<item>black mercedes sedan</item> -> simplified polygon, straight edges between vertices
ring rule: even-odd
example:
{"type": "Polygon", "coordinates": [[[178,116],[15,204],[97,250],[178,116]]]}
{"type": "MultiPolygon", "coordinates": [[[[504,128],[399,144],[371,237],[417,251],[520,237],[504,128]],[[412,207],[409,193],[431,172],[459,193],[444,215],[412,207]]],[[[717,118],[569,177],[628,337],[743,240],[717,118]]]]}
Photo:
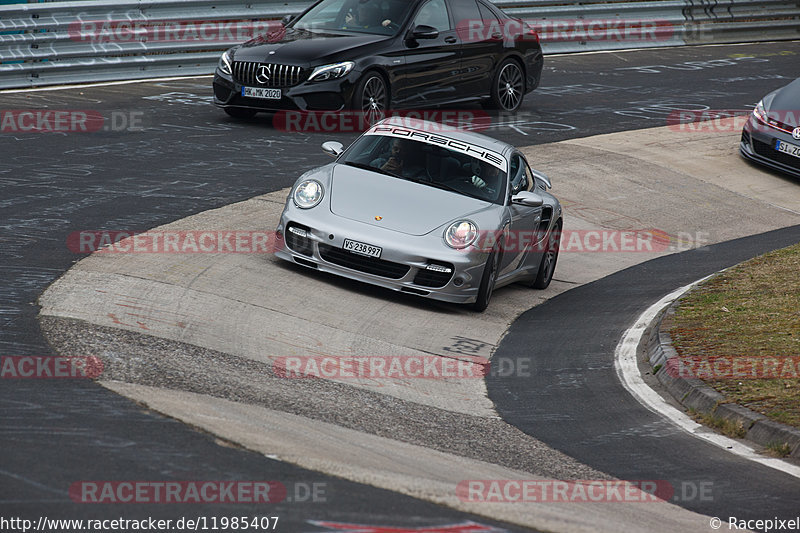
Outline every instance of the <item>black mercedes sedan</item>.
{"type": "Polygon", "coordinates": [[[791,83],[766,95],[756,106],[743,128],[740,144],[740,153],[747,159],[800,178],[800,78],[791,83]]]}
{"type": "Polygon", "coordinates": [[[246,118],[260,111],[298,110],[303,111],[335,111],[351,109],[378,117],[390,109],[415,108],[479,100],[505,111],[518,110],[526,93],[538,87],[543,66],[542,50],[536,33],[521,21],[507,16],[486,0],[320,0],[295,18],[285,17],[278,29],[228,50],[221,57],[213,80],[214,102],[233,117],[246,118]]]}

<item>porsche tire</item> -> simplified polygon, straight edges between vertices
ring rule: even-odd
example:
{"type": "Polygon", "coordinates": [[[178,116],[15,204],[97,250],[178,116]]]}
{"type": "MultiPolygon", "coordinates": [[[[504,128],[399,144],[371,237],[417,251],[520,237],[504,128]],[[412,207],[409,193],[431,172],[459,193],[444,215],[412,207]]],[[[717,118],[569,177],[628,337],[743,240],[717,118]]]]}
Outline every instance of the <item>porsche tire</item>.
{"type": "Polygon", "coordinates": [[[552,281],[560,249],[561,232],[562,224],[560,219],[547,236],[547,247],[544,251],[536,277],[531,286],[536,289],[546,289],[552,281]]]}
{"type": "Polygon", "coordinates": [[[497,272],[499,264],[500,254],[496,248],[490,254],[485,265],[479,288],[478,294],[476,300],[472,305],[472,309],[479,312],[483,312],[488,307],[494,288],[497,277],[497,272]]]}

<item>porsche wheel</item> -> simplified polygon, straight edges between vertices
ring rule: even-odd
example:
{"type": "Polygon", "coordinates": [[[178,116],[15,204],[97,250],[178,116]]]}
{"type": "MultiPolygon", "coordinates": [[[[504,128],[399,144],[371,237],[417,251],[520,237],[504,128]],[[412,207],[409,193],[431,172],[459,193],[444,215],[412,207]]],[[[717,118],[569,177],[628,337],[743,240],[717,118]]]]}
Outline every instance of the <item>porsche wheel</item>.
{"type": "Polygon", "coordinates": [[[495,249],[490,254],[487,260],[481,280],[477,297],[476,302],[472,304],[472,308],[478,312],[482,312],[488,307],[496,281],[500,255],[499,251],[495,249]]]}
{"type": "Polygon", "coordinates": [[[546,289],[552,280],[557,262],[560,246],[562,223],[559,221],[547,237],[548,240],[546,249],[542,256],[542,259],[537,274],[537,276],[531,286],[537,289],[546,289]]]}

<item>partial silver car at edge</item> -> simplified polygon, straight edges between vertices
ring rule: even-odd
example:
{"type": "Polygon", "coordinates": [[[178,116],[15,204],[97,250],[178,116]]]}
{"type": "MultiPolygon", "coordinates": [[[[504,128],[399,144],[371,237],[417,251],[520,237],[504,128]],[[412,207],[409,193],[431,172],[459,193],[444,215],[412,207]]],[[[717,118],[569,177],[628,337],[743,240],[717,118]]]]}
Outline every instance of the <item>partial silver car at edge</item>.
{"type": "Polygon", "coordinates": [[[547,176],[531,170],[523,154],[514,147],[482,135],[426,121],[392,118],[376,123],[346,149],[338,142],[325,142],[322,148],[337,160],[299,176],[289,195],[276,232],[280,243],[278,257],[297,264],[398,291],[449,302],[469,304],[479,312],[487,308],[494,288],[514,282],[525,282],[534,288],[545,289],[552,279],[558,255],[562,225],[562,209],[558,200],[546,191],[552,186],[547,176]]]}
{"type": "Polygon", "coordinates": [[[800,178],[800,77],[791,83],[766,95],[756,106],[743,128],[740,144],[740,153],[747,159],[800,178]]]}

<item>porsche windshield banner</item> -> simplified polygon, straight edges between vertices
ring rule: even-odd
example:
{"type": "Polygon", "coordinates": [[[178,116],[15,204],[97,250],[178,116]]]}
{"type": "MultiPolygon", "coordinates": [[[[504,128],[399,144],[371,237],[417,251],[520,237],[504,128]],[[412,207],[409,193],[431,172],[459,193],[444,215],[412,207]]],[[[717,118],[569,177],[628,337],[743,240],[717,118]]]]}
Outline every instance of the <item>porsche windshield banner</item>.
{"type": "Polygon", "coordinates": [[[508,168],[506,159],[498,153],[470,143],[448,138],[444,136],[405,127],[385,124],[387,125],[377,125],[371,128],[366,135],[377,135],[394,137],[407,139],[445,148],[462,153],[486,162],[496,167],[506,173],[508,168]]]}

